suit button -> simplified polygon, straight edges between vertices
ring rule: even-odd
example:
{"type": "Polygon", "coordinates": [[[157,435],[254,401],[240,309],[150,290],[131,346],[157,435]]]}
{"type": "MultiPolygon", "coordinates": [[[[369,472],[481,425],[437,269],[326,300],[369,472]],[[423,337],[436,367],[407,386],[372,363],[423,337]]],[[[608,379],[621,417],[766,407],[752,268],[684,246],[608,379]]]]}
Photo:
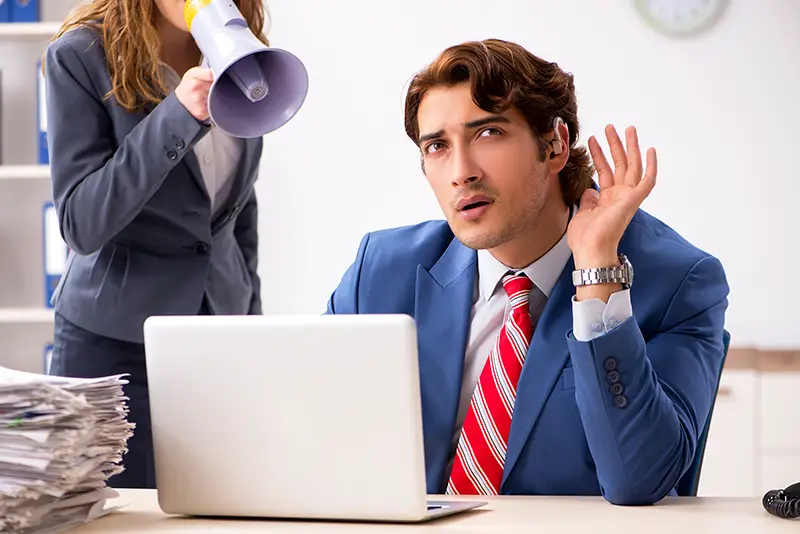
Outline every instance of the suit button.
{"type": "Polygon", "coordinates": [[[613,395],[617,396],[621,395],[624,390],[623,386],[618,382],[611,385],[610,390],[613,395]]]}
{"type": "Polygon", "coordinates": [[[206,243],[200,242],[196,244],[195,249],[198,254],[206,254],[208,251],[208,246],[206,243]]]}
{"type": "Polygon", "coordinates": [[[606,371],[611,371],[615,370],[617,362],[616,361],[613,357],[608,357],[604,362],[604,367],[606,371]]]}
{"type": "Polygon", "coordinates": [[[171,160],[175,160],[177,157],[177,153],[173,150],[169,150],[167,153],[168,158],[171,160]]]}
{"type": "Polygon", "coordinates": [[[615,405],[619,408],[623,408],[627,405],[627,401],[628,402],[626,397],[622,395],[616,395],[614,398],[615,405]]]}
{"type": "Polygon", "coordinates": [[[181,150],[185,148],[185,144],[183,140],[179,138],[176,141],[175,145],[177,149],[181,150]]]}
{"type": "Polygon", "coordinates": [[[614,370],[607,373],[607,381],[611,384],[613,384],[619,382],[620,377],[618,372],[614,370]]]}

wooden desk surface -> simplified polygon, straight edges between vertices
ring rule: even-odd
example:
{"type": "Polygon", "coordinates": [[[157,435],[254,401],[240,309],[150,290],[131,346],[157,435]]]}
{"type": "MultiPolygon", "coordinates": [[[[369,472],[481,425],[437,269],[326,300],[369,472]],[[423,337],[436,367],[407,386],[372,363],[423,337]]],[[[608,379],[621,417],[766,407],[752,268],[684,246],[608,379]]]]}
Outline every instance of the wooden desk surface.
{"type": "Polygon", "coordinates": [[[654,506],[642,507],[622,507],[610,505],[599,497],[503,497],[486,499],[490,504],[475,510],[417,525],[253,520],[192,519],[165,515],[159,510],[155,490],[119,490],[122,502],[129,503],[125,508],[71,531],[77,534],[103,533],[107,534],[151,532],[168,534],[189,532],[198,533],[278,532],[283,533],[392,533],[396,532],[477,533],[565,534],[589,532],[623,534],[631,533],[712,534],[719,532],[757,534],[762,533],[798,533],[798,522],[777,518],[764,511],[759,498],[669,498],[654,506]]]}

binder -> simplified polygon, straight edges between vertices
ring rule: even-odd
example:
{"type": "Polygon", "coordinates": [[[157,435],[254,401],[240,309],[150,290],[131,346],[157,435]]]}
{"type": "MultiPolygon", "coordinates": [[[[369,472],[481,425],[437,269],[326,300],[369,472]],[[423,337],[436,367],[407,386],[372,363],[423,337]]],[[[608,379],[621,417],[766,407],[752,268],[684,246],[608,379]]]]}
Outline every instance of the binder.
{"type": "Polygon", "coordinates": [[[51,309],[54,305],[53,297],[57,288],[66,263],[69,251],[67,246],[61,235],[57,214],[53,202],[45,202],[43,209],[43,241],[45,296],[45,306],[51,309]]]}
{"type": "Polygon", "coordinates": [[[10,2],[10,21],[20,23],[24,22],[28,23],[35,22],[39,22],[40,16],[40,0],[5,0],[10,2]]]}
{"type": "MultiPolygon", "coordinates": [[[[3,81],[3,73],[0,69],[0,165],[4,165],[3,156],[3,151],[2,149],[4,141],[3,120],[4,110],[2,105],[3,81]]],[[[0,0],[0,2],[7,2],[10,0],[0,0]]]]}
{"type": "Polygon", "coordinates": [[[0,23],[7,23],[11,21],[10,14],[10,10],[11,0],[0,0],[0,23]]]}
{"type": "Polygon", "coordinates": [[[49,153],[47,141],[47,123],[46,96],[44,76],[42,70],[42,62],[38,59],[37,64],[37,121],[38,125],[37,140],[38,163],[44,165],[49,165],[49,153]]]}
{"type": "Polygon", "coordinates": [[[42,372],[43,374],[48,375],[50,374],[50,369],[52,364],[53,350],[53,344],[47,344],[44,350],[42,372]]]}

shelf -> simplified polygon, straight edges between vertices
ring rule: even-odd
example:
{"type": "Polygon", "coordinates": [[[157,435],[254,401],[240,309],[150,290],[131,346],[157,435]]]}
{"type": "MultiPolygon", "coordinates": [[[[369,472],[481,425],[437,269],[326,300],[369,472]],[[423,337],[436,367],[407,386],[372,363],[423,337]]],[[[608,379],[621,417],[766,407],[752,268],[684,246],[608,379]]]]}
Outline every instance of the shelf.
{"type": "Polygon", "coordinates": [[[54,317],[54,313],[52,309],[44,308],[0,308],[0,324],[7,323],[52,323],[54,317]]]}
{"type": "Polygon", "coordinates": [[[49,165],[0,165],[0,180],[13,180],[36,179],[50,179],[49,165]]]}
{"type": "Polygon", "coordinates": [[[49,38],[55,35],[61,27],[61,22],[40,22],[38,23],[0,23],[0,39],[9,37],[22,38],[49,38]]]}

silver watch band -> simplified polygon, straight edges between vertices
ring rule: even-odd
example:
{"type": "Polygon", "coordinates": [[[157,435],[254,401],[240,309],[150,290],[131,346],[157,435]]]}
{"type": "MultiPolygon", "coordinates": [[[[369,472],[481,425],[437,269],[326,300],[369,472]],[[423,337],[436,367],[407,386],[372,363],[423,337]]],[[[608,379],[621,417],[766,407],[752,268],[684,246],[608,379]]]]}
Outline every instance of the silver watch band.
{"type": "Polygon", "coordinates": [[[633,276],[631,265],[625,256],[620,255],[620,265],[605,267],[574,270],[572,274],[573,286],[580,286],[613,283],[619,283],[626,287],[630,287],[633,276]]]}

